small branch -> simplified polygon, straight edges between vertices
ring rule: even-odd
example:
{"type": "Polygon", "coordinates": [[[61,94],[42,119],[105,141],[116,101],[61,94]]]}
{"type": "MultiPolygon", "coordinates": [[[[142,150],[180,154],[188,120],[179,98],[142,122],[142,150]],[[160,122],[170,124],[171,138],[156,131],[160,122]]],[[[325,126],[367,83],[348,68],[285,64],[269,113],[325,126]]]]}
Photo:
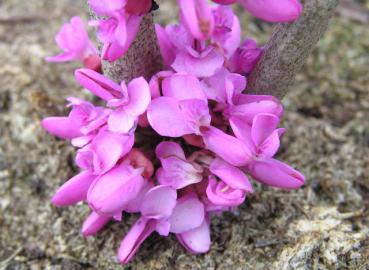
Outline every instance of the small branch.
{"type": "Polygon", "coordinates": [[[329,18],[333,15],[339,0],[304,0],[304,10],[302,15],[296,22],[277,25],[271,38],[267,44],[261,59],[253,71],[248,78],[248,93],[271,94],[279,98],[283,98],[294,81],[295,76],[300,69],[320,38],[327,29],[329,18]]]}

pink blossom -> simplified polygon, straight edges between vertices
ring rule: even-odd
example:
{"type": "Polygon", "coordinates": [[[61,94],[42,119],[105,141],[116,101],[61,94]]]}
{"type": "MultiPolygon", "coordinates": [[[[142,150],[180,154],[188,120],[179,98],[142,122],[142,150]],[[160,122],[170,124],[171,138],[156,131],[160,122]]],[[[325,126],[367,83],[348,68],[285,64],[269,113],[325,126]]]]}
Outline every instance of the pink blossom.
{"type": "Polygon", "coordinates": [[[95,59],[94,64],[100,63],[100,59],[98,57],[98,52],[96,48],[90,40],[84,26],[82,19],[76,16],[71,18],[70,23],[63,26],[58,33],[55,38],[58,47],[64,52],[54,57],[47,57],[46,60],[50,62],[60,62],[75,61],[75,60],[83,62],[86,61],[92,57],[95,59]]]}
{"type": "Polygon", "coordinates": [[[242,45],[242,46],[238,48],[232,56],[227,65],[232,72],[236,72],[242,74],[249,74],[253,69],[256,65],[260,58],[262,53],[262,48],[257,47],[256,43],[254,40],[250,39],[246,39],[242,45]]]}
{"type": "Polygon", "coordinates": [[[143,169],[137,169],[125,164],[120,164],[105,174],[96,179],[91,185],[88,191],[87,198],[90,207],[97,213],[104,216],[113,216],[122,212],[127,204],[137,196],[144,185],[144,179],[141,174],[143,169]]]}
{"type": "Polygon", "coordinates": [[[295,20],[299,17],[302,11],[302,7],[298,0],[277,0],[279,1],[271,0],[238,0],[245,8],[247,10],[254,16],[261,19],[271,22],[287,22],[295,20]]]}
{"type": "Polygon", "coordinates": [[[183,23],[189,30],[194,37],[199,40],[205,40],[211,36],[214,29],[214,18],[212,14],[210,5],[204,0],[177,0],[180,7],[181,13],[181,19],[183,23]]]}
{"type": "Polygon", "coordinates": [[[81,233],[82,231],[82,235],[86,237],[94,235],[100,231],[110,220],[111,219],[110,217],[102,216],[94,212],[92,212],[83,223],[81,233]]]}

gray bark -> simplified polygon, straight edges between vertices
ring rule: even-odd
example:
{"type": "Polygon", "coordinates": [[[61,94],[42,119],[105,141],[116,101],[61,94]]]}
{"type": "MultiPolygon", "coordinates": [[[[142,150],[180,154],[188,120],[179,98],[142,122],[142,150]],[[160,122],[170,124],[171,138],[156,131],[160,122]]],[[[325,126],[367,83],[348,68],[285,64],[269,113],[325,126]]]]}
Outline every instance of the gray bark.
{"type": "Polygon", "coordinates": [[[294,81],[296,74],[300,69],[320,38],[327,29],[329,18],[333,15],[339,0],[304,0],[304,10],[302,15],[297,21],[290,23],[282,23],[277,25],[271,38],[266,45],[265,50],[260,60],[248,78],[248,92],[259,94],[271,94],[279,98],[283,98],[294,81]]]}

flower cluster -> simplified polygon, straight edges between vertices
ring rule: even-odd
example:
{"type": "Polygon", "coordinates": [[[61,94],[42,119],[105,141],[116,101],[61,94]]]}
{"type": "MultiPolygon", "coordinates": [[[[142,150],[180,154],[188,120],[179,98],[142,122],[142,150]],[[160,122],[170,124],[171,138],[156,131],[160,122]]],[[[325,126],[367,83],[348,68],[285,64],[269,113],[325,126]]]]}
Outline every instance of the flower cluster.
{"type": "MultiPolygon", "coordinates": [[[[241,42],[241,30],[239,21],[229,6],[208,4],[206,0],[179,0],[180,12],[180,25],[155,26],[165,67],[148,81],[142,77],[138,77],[127,83],[123,81],[118,84],[103,75],[97,67],[87,65],[75,71],[75,78],[83,87],[104,101],[105,106],[96,106],[84,100],[74,97],[67,98],[71,111],[67,117],[48,117],[42,121],[43,127],[51,134],[70,141],[78,149],[75,161],[81,172],[63,184],[52,198],[52,203],[58,206],[72,205],[85,200],[92,212],[82,225],[82,235],[87,236],[97,234],[110,220],[121,221],[123,213],[138,213],[140,216],[121,243],[118,255],[120,263],[129,262],[145,239],[154,232],[164,236],[174,233],[182,245],[191,253],[203,253],[208,251],[210,246],[210,224],[212,215],[231,210],[240,205],[253,190],[249,177],[269,186],[290,189],[299,188],[304,182],[304,176],[288,165],[275,159],[284,129],[278,127],[284,111],[280,101],[273,96],[244,94],[247,82],[246,78],[257,62],[262,52],[254,40],[248,39],[241,42]]],[[[98,38],[103,44],[101,58],[113,61],[125,53],[134,39],[142,16],[151,10],[152,1],[110,0],[88,0],[92,10],[105,18],[90,23],[98,28],[98,38]]],[[[90,41],[80,19],[75,17],[57,34],[57,43],[65,53],[47,60],[53,61],[86,60],[97,55],[97,51],[90,41]]],[[[274,1],[238,0],[245,8],[258,17],[271,21],[287,21],[297,18],[301,11],[300,3],[293,0],[274,1]]],[[[220,4],[229,4],[236,1],[217,1],[220,4]]]]}

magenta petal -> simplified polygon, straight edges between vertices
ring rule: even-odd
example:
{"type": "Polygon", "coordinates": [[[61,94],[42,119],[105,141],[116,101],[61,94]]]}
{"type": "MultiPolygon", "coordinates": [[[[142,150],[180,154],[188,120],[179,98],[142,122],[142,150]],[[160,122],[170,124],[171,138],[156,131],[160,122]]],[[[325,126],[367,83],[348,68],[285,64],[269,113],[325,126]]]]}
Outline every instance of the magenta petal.
{"type": "Polygon", "coordinates": [[[283,135],[284,130],[285,129],[281,128],[276,130],[259,146],[259,149],[258,149],[261,154],[268,157],[273,157],[277,152],[280,146],[280,137],[282,133],[283,135]]]}
{"type": "Polygon", "coordinates": [[[174,142],[168,142],[162,142],[157,146],[155,151],[156,155],[159,159],[166,158],[171,156],[175,156],[181,159],[185,160],[186,158],[183,150],[179,144],[174,142]]]}
{"type": "Polygon", "coordinates": [[[273,159],[269,158],[265,158],[265,159],[253,161],[248,167],[249,174],[258,181],[267,185],[280,188],[293,189],[298,188],[304,184],[305,178],[302,174],[288,165],[280,161],[273,159]]]}
{"type": "Polygon", "coordinates": [[[95,71],[87,69],[79,69],[75,71],[75,77],[81,85],[94,94],[104,100],[108,101],[111,99],[121,96],[121,89],[119,85],[107,78],[103,75],[95,71]]]}
{"type": "Polygon", "coordinates": [[[253,192],[253,189],[245,173],[241,170],[229,164],[223,160],[221,159],[217,158],[215,159],[214,159],[210,166],[209,170],[221,179],[221,180],[231,187],[235,189],[241,189],[248,192],[253,192]]]}
{"type": "Polygon", "coordinates": [[[295,20],[299,17],[302,11],[302,7],[298,0],[277,0],[279,1],[271,0],[240,0],[239,2],[253,15],[258,18],[271,22],[287,22],[295,20]]]}
{"type": "Polygon", "coordinates": [[[141,207],[141,214],[148,218],[159,219],[166,218],[170,216],[176,204],[177,194],[176,190],[168,186],[158,185],[160,186],[156,186],[147,192],[145,196],[143,197],[143,201],[141,207]]]}
{"type": "Polygon", "coordinates": [[[159,25],[155,23],[155,28],[160,48],[161,55],[162,55],[165,66],[168,67],[172,64],[175,58],[175,53],[176,55],[175,49],[171,42],[165,29],[159,25]]]}
{"type": "Polygon", "coordinates": [[[88,190],[90,186],[96,177],[89,172],[88,171],[84,171],[70,179],[59,188],[52,198],[52,203],[57,206],[66,206],[75,204],[81,201],[86,200],[88,190]]]}
{"type": "Polygon", "coordinates": [[[82,228],[81,233],[82,231],[82,235],[86,237],[94,235],[100,231],[109,221],[111,218],[109,217],[101,216],[94,212],[92,212],[87,218],[84,222],[82,228]]]}
{"type": "Polygon", "coordinates": [[[169,157],[161,159],[162,168],[159,168],[156,175],[158,180],[160,184],[170,186],[176,189],[180,189],[191,184],[197,183],[201,181],[203,177],[202,174],[202,170],[194,167],[193,165],[185,160],[179,158],[175,156],[171,156],[169,157]]]}
{"type": "Polygon", "coordinates": [[[194,133],[194,130],[188,125],[186,120],[180,107],[179,103],[176,99],[167,97],[160,97],[153,100],[149,106],[148,111],[147,109],[149,123],[156,132],[163,136],[175,137],[179,137],[188,134],[194,133]]]}
{"type": "Polygon", "coordinates": [[[251,131],[251,136],[256,146],[258,146],[263,143],[266,138],[270,136],[272,132],[276,129],[279,123],[279,118],[272,114],[268,114],[264,113],[265,114],[259,114],[254,117],[252,126],[251,131]]]}
{"type": "Polygon", "coordinates": [[[150,181],[145,181],[144,185],[139,192],[136,197],[129,201],[126,205],[124,209],[125,212],[131,213],[135,213],[140,212],[141,207],[143,199],[146,193],[152,188],[153,188],[153,183],[150,181]]]}
{"type": "Polygon", "coordinates": [[[41,123],[42,127],[46,130],[51,134],[64,139],[72,139],[81,136],[82,134],[80,131],[81,127],[80,123],[71,120],[70,118],[66,117],[50,117],[43,119],[41,123]]]}
{"type": "Polygon", "coordinates": [[[111,113],[108,119],[108,122],[109,130],[113,132],[124,133],[128,133],[134,128],[137,117],[135,117],[127,113],[124,109],[125,108],[120,108],[118,109],[117,109],[111,113]]]}
{"type": "Polygon", "coordinates": [[[232,130],[236,137],[242,141],[253,153],[256,153],[256,147],[251,137],[251,126],[244,121],[238,117],[234,116],[232,116],[229,120],[232,130]]]}
{"type": "Polygon", "coordinates": [[[154,232],[156,226],[157,220],[151,220],[147,219],[144,217],[140,217],[142,218],[138,219],[131,229],[129,231],[121,243],[118,253],[119,262],[125,264],[129,262],[133,257],[144,240],[154,232]]]}
{"type": "Polygon", "coordinates": [[[243,166],[249,163],[251,160],[252,153],[241,140],[229,135],[218,129],[213,127],[202,128],[202,134],[206,148],[213,152],[226,161],[235,166],[243,166]]]}
{"type": "Polygon", "coordinates": [[[210,52],[205,55],[196,57],[189,54],[190,53],[180,51],[178,52],[175,60],[172,65],[172,67],[175,71],[183,73],[187,73],[193,75],[197,77],[209,77],[213,75],[222,68],[224,61],[224,57],[218,52],[211,48],[210,52]]]}
{"type": "Polygon", "coordinates": [[[177,237],[180,242],[189,252],[197,254],[198,253],[204,253],[208,251],[210,247],[211,243],[210,232],[210,228],[209,223],[206,218],[205,218],[201,225],[198,227],[183,233],[179,234],[177,234],[177,237]]]}
{"type": "Polygon", "coordinates": [[[205,212],[204,211],[204,206],[200,200],[198,199],[196,195],[190,194],[178,199],[177,203],[169,220],[171,227],[170,231],[174,233],[182,233],[188,231],[197,227],[201,225],[204,219],[205,212]]]}
{"type": "Polygon", "coordinates": [[[128,85],[127,90],[128,88],[129,103],[126,107],[125,105],[125,110],[130,114],[134,116],[138,116],[144,113],[146,110],[151,100],[151,95],[149,85],[143,77],[139,77],[132,80],[128,85]]]}
{"type": "Polygon", "coordinates": [[[246,197],[246,192],[242,190],[238,189],[234,189],[223,182],[221,180],[218,184],[214,177],[209,176],[209,182],[207,187],[206,192],[207,197],[211,203],[217,206],[226,207],[234,207],[238,206],[243,203],[246,197]]]}
{"type": "Polygon", "coordinates": [[[171,76],[164,79],[162,83],[163,95],[169,97],[175,98],[179,100],[192,99],[199,99],[205,101],[207,104],[207,99],[205,94],[202,89],[199,81],[196,77],[192,75],[182,74],[176,74],[171,76]]]}
{"type": "Polygon", "coordinates": [[[88,202],[91,208],[100,215],[108,216],[112,216],[124,210],[125,205],[127,204],[137,196],[144,185],[144,180],[140,173],[140,170],[135,170],[124,165],[117,166],[93,182],[88,192],[87,197],[88,202]]]}

